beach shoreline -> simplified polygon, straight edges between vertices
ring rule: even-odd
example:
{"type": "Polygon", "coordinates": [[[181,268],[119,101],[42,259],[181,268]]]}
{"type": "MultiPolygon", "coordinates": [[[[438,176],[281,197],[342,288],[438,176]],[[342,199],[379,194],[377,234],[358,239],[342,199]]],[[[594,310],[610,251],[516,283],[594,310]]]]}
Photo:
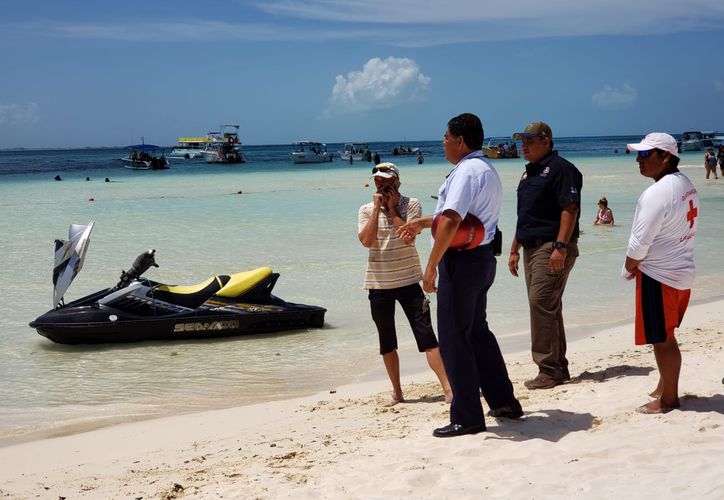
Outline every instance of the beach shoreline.
{"type": "MultiPolygon", "coordinates": [[[[61,422],[60,425],[33,430],[18,429],[15,434],[6,435],[0,438],[0,448],[46,439],[65,437],[115,426],[124,423],[156,420],[174,416],[182,416],[205,412],[196,410],[191,410],[176,414],[160,409],[152,410],[144,414],[132,414],[124,416],[90,417],[77,422],[61,422]]],[[[418,353],[413,341],[406,332],[401,332],[399,352],[402,376],[412,379],[423,378],[431,373],[424,354],[418,353]]],[[[570,344],[602,332],[632,324],[634,318],[628,318],[610,323],[590,325],[579,325],[567,328],[567,336],[570,344]]],[[[505,357],[516,356],[529,352],[530,342],[528,329],[498,337],[498,342],[505,357]]],[[[367,383],[384,385],[388,380],[381,358],[376,366],[357,377],[357,381],[345,383],[344,387],[367,383]]],[[[292,401],[298,398],[288,397],[279,397],[229,406],[221,405],[209,409],[208,411],[224,410],[233,408],[252,406],[280,401],[292,401]]],[[[690,307],[720,302],[724,302],[724,295],[691,301],[690,307]]],[[[325,394],[323,390],[311,389],[298,397],[305,398],[325,394]]],[[[531,378],[536,368],[531,364],[531,378]]]]}
{"type": "Polygon", "coordinates": [[[123,424],[73,435],[38,440],[1,448],[0,496],[92,498],[122,496],[171,498],[182,495],[275,498],[288,496],[324,498],[386,496],[437,497],[447,495],[470,497],[492,492],[498,497],[555,497],[584,494],[588,497],[643,496],[714,498],[724,484],[715,467],[706,464],[724,447],[724,402],[721,363],[724,340],[724,300],[690,305],[678,336],[683,356],[681,388],[682,408],[665,415],[640,415],[634,410],[656,384],[657,373],[651,348],[634,346],[631,322],[594,333],[569,343],[572,382],[547,391],[527,391],[522,381],[535,370],[526,351],[506,354],[509,371],[527,416],[520,422],[487,420],[488,433],[445,440],[431,437],[432,429],[448,422],[448,410],[431,370],[402,376],[407,402],[388,409],[382,405],[390,393],[386,379],[342,386],[304,397],[123,424]],[[563,472],[577,480],[563,483],[557,475],[563,472]],[[676,474],[663,464],[676,460],[676,474]]]}

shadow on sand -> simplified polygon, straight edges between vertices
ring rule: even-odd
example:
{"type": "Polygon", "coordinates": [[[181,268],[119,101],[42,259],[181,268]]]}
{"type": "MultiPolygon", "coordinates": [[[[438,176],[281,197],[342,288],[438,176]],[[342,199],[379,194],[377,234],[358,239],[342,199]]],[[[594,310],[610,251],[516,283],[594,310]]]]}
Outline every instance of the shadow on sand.
{"type": "Polygon", "coordinates": [[[405,403],[435,403],[444,402],[444,395],[440,394],[441,395],[424,395],[419,397],[413,398],[409,398],[405,397],[405,403]]]}
{"type": "Polygon", "coordinates": [[[602,382],[612,379],[620,378],[626,376],[647,376],[650,372],[654,371],[654,367],[646,366],[646,367],[626,365],[620,365],[605,368],[605,369],[593,372],[585,371],[576,377],[573,377],[569,383],[571,384],[575,384],[587,381],[602,382]]]}
{"type": "Polygon", "coordinates": [[[682,411],[705,412],[715,412],[720,414],[724,414],[724,395],[720,394],[716,394],[711,396],[683,395],[680,399],[681,406],[678,410],[682,411]]]}
{"type": "Polygon", "coordinates": [[[570,433],[590,430],[598,424],[598,419],[589,413],[578,413],[557,409],[543,409],[532,413],[526,414],[525,418],[518,422],[507,420],[498,422],[499,426],[495,428],[493,437],[489,435],[488,439],[503,439],[515,441],[525,441],[533,439],[541,439],[555,443],[570,433]]]}

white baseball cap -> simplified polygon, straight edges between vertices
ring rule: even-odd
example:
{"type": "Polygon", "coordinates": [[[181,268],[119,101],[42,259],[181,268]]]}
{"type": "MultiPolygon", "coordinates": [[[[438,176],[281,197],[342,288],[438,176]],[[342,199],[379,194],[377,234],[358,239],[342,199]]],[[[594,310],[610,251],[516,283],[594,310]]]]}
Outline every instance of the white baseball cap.
{"type": "Polygon", "coordinates": [[[373,177],[390,178],[399,178],[399,171],[397,167],[394,163],[389,162],[385,162],[377,165],[372,169],[373,177]]]}
{"type": "Polygon", "coordinates": [[[640,143],[627,144],[627,150],[637,151],[648,151],[654,149],[659,149],[670,153],[678,158],[680,157],[676,140],[670,135],[666,133],[657,133],[649,133],[640,143]]]}

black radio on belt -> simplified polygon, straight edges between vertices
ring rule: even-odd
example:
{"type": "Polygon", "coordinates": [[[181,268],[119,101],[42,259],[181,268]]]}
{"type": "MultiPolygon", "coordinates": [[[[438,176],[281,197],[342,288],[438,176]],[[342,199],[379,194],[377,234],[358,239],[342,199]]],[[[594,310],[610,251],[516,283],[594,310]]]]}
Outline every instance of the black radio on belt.
{"type": "Polygon", "coordinates": [[[496,225],[495,232],[493,242],[492,242],[494,254],[496,256],[500,256],[502,253],[502,233],[496,225]]]}

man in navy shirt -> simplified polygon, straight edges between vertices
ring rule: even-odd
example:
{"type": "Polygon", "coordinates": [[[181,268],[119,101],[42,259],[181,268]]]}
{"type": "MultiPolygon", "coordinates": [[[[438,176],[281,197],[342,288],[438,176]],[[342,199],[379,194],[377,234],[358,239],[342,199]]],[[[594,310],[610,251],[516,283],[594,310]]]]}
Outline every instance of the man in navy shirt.
{"type": "Polygon", "coordinates": [[[489,416],[517,419],[524,414],[515,396],[497,340],[489,328],[486,317],[487,292],[493,283],[496,271],[496,261],[492,244],[499,216],[502,197],[502,185],[496,169],[482,153],[483,133],[482,124],[477,116],[466,113],[450,119],[443,143],[446,159],[455,166],[447,177],[439,191],[435,215],[413,220],[397,229],[402,238],[421,232],[422,228],[433,227],[434,243],[423,277],[423,290],[438,293],[437,314],[440,350],[453,394],[450,412],[450,424],[434,430],[433,435],[437,437],[450,437],[481,432],[486,430],[480,397],[481,391],[490,409],[489,416]],[[478,245],[474,238],[461,249],[453,243],[461,223],[476,219],[483,226],[484,234],[478,245]]]}
{"type": "Polygon", "coordinates": [[[529,162],[526,166],[517,190],[517,226],[509,257],[509,271],[517,278],[520,257],[519,250],[523,246],[525,275],[530,310],[532,349],[532,356],[539,369],[538,375],[524,384],[529,389],[549,389],[570,380],[566,350],[566,341],[562,310],[562,298],[568,277],[578,255],[577,241],[579,233],[580,197],[582,186],[582,175],[574,165],[561,157],[553,149],[553,137],[551,128],[545,122],[532,122],[522,132],[514,134],[513,138],[522,140],[525,159],[529,162]]]}

